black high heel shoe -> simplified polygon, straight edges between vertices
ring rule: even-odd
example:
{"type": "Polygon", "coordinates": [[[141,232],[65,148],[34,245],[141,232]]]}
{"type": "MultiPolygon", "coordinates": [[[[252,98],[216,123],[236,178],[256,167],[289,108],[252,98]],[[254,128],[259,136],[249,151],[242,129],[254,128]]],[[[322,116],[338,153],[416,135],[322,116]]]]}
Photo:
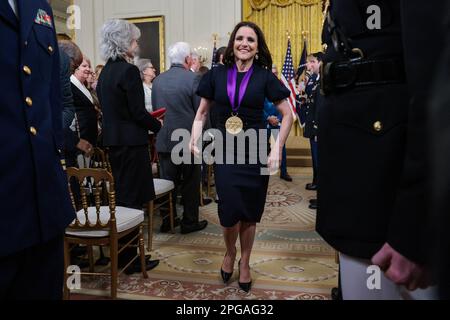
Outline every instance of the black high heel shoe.
{"type": "MultiPolygon", "coordinates": [[[[234,261],[233,264],[233,271],[230,273],[224,271],[222,267],[221,270],[221,276],[224,283],[225,284],[227,284],[231,279],[234,272],[234,261]]],[[[227,255],[226,253],[225,258],[227,255]]]]}
{"type": "Polygon", "coordinates": [[[225,284],[227,284],[230,280],[233,274],[233,273],[234,272],[230,273],[225,272],[222,268],[221,270],[221,276],[224,283],[225,284]]]}
{"type": "MultiPolygon", "coordinates": [[[[249,293],[251,289],[252,285],[252,281],[251,281],[247,283],[243,283],[239,281],[238,283],[241,290],[246,291],[244,292],[249,293]]],[[[240,269],[241,261],[239,261],[239,278],[240,276],[240,269]]]]}

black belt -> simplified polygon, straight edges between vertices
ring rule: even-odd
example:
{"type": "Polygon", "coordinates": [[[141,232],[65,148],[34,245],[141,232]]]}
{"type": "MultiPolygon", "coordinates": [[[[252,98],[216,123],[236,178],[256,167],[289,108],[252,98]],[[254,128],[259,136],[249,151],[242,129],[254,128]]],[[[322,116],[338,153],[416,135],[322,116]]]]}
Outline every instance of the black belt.
{"type": "Polygon", "coordinates": [[[324,63],[322,67],[321,78],[321,90],[324,95],[340,92],[356,87],[375,85],[384,85],[389,84],[404,83],[406,78],[404,64],[401,59],[386,59],[380,60],[361,59],[353,61],[337,62],[324,63]]]}

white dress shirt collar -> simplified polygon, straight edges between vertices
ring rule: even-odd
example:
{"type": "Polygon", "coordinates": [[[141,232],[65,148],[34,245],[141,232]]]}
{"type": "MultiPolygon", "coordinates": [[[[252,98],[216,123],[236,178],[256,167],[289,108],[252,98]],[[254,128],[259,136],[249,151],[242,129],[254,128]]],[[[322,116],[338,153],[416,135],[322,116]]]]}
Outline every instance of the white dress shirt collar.
{"type": "Polygon", "coordinates": [[[88,89],[73,75],[70,78],[72,84],[74,84],[86,97],[90,100],[93,105],[94,103],[94,101],[92,96],[88,89]]]}
{"type": "Polygon", "coordinates": [[[8,0],[9,4],[11,7],[16,16],[18,17],[17,3],[16,0],[8,0]]]}

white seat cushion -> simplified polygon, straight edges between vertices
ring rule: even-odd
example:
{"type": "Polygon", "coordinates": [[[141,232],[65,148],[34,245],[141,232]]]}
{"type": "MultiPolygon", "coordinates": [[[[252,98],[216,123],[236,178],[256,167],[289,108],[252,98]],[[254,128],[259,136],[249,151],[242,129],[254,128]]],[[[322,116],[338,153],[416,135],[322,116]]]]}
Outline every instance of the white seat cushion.
{"type": "Polygon", "coordinates": [[[155,192],[156,196],[160,196],[161,195],[169,192],[173,190],[174,190],[175,186],[173,182],[168,180],[158,179],[154,179],[155,192]]]}
{"type": "MultiPolygon", "coordinates": [[[[144,222],[144,215],[143,211],[139,210],[122,207],[116,207],[116,219],[117,231],[120,233],[126,231],[135,227],[144,222]]],[[[109,230],[81,231],[68,228],[66,231],[66,234],[71,236],[82,237],[94,238],[105,237],[109,236],[109,230]]],[[[107,223],[110,217],[110,211],[109,207],[100,207],[100,221],[103,223],[107,223]]],[[[91,206],[88,210],[88,219],[93,225],[97,220],[96,208],[91,206]]],[[[80,223],[85,224],[85,217],[84,210],[80,210],[77,214],[80,223]]]]}

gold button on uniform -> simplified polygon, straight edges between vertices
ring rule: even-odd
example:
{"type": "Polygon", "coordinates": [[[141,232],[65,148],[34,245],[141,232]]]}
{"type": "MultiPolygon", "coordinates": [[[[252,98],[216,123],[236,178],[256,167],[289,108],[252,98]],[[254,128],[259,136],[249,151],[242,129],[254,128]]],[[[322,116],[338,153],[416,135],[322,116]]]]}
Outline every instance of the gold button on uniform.
{"type": "Polygon", "coordinates": [[[24,66],[23,69],[24,73],[28,75],[31,75],[32,74],[31,70],[28,66],[24,66]]]}
{"type": "Polygon", "coordinates": [[[31,98],[29,97],[28,96],[25,100],[26,103],[30,108],[33,104],[33,102],[31,98]]]}
{"type": "Polygon", "coordinates": [[[54,50],[52,46],[48,46],[48,51],[51,53],[53,53],[54,50]]]}
{"type": "Polygon", "coordinates": [[[37,134],[37,131],[34,127],[30,127],[30,133],[34,136],[38,135],[37,134]]]}
{"type": "Polygon", "coordinates": [[[373,125],[375,131],[377,132],[381,132],[383,129],[383,124],[379,121],[378,121],[374,123],[374,127],[373,125]]]}

